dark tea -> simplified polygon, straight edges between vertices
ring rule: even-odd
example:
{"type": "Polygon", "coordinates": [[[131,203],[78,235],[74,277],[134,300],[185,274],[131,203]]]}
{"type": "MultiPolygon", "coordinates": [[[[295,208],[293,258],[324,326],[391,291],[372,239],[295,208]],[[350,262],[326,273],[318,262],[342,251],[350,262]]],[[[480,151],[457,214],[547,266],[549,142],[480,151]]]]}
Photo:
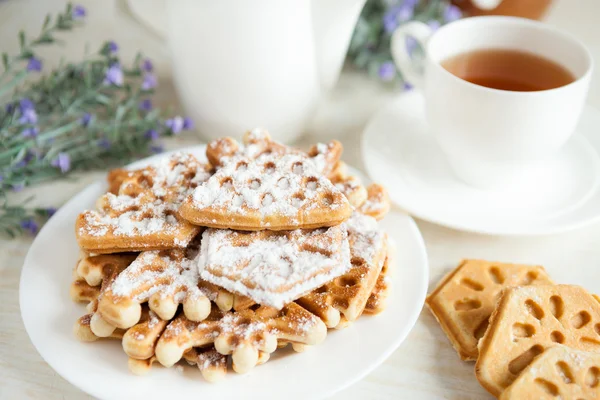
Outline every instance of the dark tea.
{"type": "Polygon", "coordinates": [[[552,61],[532,53],[515,50],[493,49],[484,49],[459,54],[444,60],[441,64],[447,71],[462,79],[475,84],[495,89],[511,91],[536,91],[552,89],[566,85],[576,80],[573,74],[564,67],[552,61]]]}

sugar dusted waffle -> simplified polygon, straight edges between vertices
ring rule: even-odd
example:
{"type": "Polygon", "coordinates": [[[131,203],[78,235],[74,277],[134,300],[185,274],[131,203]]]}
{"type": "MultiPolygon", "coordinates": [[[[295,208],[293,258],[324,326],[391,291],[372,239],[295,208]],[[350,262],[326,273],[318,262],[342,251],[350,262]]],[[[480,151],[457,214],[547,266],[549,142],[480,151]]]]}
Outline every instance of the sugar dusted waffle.
{"type": "Polygon", "coordinates": [[[346,230],[344,224],[328,228],[324,228],[311,231],[298,230],[281,232],[267,231],[243,232],[228,230],[208,229],[203,233],[198,265],[202,279],[231,291],[248,297],[260,304],[280,308],[304,294],[346,272],[350,267],[350,253],[346,230]]]}
{"type": "Polygon", "coordinates": [[[313,162],[305,155],[294,152],[281,154],[278,150],[259,152],[250,156],[245,155],[221,158],[221,165],[217,170],[206,182],[197,187],[181,206],[180,213],[182,217],[193,224],[222,229],[253,230],[275,230],[310,229],[338,225],[350,216],[351,207],[346,198],[325,176],[320,173],[313,162]]]}
{"type": "Polygon", "coordinates": [[[170,250],[143,252],[102,291],[98,308],[98,314],[111,325],[124,329],[132,326],[140,320],[142,308],[140,305],[147,302],[151,310],[164,320],[173,319],[179,304],[183,304],[183,311],[190,320],[200,321],[208,316],[211,306],[208,298],[209,292],[203,291],[203,287],[199,287],[199,278],[193,251],[174,249],[170,250]]]}
{"type": "Polygon", "coordinates": [[[490,320],[490,324],[479,344],[479,357],[476,364],[476,376],[483,387],[495,396],[499,396],[535,358],[557,344],[562,344],[578,350],[600,352],[600,338],[597,330],[600,323],[600,303],[582,287],[570,285],[541,285],[509,288],[505,290],[490,320]]]}
{"type": "Polygon", "coordinates": [[[464,360],[477,360],[478,353],[477,344],[486,331],[490,317],[502,290],[510,286],[549,284],[553,283],[542,266],[513,264],[470,259],[464,260],[439,283],[437,287],[426,299],[426,304],[430,309],[459,355],[464,360]]]}
{"type": "Polygon", "coordinates": [[[88,210],[79,215],[75,228],[78,244],[83,250],[94,253],[109,253],[158,249],[185,248],[201,229],[185,221],[177,213],[180,204],[191,190],[210,176],[210,166],[199,162],[190,154],[178,153],[156,164],[143,169],[126,173],[119,170],[108,176],[112,192],[120,182],[118,194],[109,192],[100,198],[97,203],[98,211],[88,210]]]}
{"type": "Polygon", "coordinates": [[[375,315],[380,313],[386,309],[386,301],[390,291],[391,286],[389,278],[389,261],[390,257],[389,254],[386,258],[382,269],[378,277],[374,287],[368,299],[363,312],[364,314],[375,315]]]}
{"type": "Polygon", "coordinates": [[[538,399],[543,400],[566,399],[600,399],[600,353],[580,351],[561,345],[557,345],[550,348],[532,362],[507,389],[502,392],[500,400],[538,399]]]}
{"type": "Polygon", "coordinates": [[[234,370],[239,373],[246,372],[258,364],[260,352],[271,353],[277,349],[278,340],[309,345],[314,345],[323,341],[326,337],[327,329],[324,323],[317,317],[293,302],[278,310],[270,307],[262,306],[255,310],[248,309],[235,313],[224,313],[214,307],[208,318],[201,322],[193,322],[181,316],[171,322],[159,340],[156,347],[156,355],[159,362],[163,365],[169,367],[181,359],[186,351],[191,348],[204,346],[214,343],[215,348],[219,353],[227,355],[231,353],[234,370]]]}
{"type": "Polygon", "coordinates": [[[370,296],[375,286],[387,255],[387,235],[378,228],[377,223],[373,218],[355,212],[347,222],[349,238],[352,268],[344,274],[334,279],[298,300],[299,304],[322,319],[329,328],[338,327],[343,316],[348,323],[355,320],[361,315],[370,296]]]}

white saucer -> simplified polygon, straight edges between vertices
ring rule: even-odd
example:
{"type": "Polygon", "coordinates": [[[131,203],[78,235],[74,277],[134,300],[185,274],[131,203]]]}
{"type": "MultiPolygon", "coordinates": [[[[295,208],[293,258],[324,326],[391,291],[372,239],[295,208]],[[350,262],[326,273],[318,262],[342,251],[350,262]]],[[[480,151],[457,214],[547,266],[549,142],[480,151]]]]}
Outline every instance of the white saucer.
{"type": "Polygon", "coordinates": [[[517,185],[503,190],[485,191],[467,185],[454,176],[443,154],[428,130],[424,114],[424,100],[418,92],[409,92],[400,95],[373,117],[365,130],[362,141],[362,152],[366,169],[372,179],[385,185],[388,189],[393,202],[411,214],[422,219],[457,229],[490,234],[517,235],[543,235],[571,230],[600,220],[600,159],[598,155],[600,148],[600,112],[586,105],[576,133],[559,154],[549,160],[530,177],[517,185]]]}
{"type": "MultiPolygon", "coordinates": [[[[47,363],[64,378],[87,393],[102,399],[166,399],[177,398],[228,399],[232,398],[289,399],[322,398],[327,397],[361,379],[385,360],[404,340],[416,322],[423,304],[428,284],[428,263],[423,240],[414,221],[407,214],[391,211],[381,224],[398,246],[394,263],[391,267],[392,290],[386,310],[378,316],[364,317],[346,329],[330,331],[324,343],[299,354],[284,351],[276,353],[269,362],[243,375],[230,372],[224,381],[212,385],[203,380],[197,368],[187,367],[181,372],[174,368],[166,369],[157,366],[145,377],[134,376],[128,371],[126,355],[118,341],[106,340],[90,343],[79,342],[71,331],[77,318],[86,313],[85,306],[71,302],[69,291],[73,269],[79,254],[73,227],[76,216],[84,209],[93,207],[97,198],[107,190],[105,182],[98,182],[88,187],[63,206],[42,229],[29,250],[23,267],[20,284],[20,306],[25,328],[33,344],[47,363]]],[[[204,159],[205,146],[184,149],[204,159]]],[[[139,166],[158,159],[154,157],[134,165],[139,166]]]]}

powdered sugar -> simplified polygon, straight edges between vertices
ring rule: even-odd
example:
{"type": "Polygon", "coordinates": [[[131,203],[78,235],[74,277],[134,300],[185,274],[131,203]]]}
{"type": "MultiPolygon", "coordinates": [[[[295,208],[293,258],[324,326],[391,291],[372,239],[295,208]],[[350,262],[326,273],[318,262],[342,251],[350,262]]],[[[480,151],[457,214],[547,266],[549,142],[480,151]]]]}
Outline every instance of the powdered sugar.
{"type": "MultiPolygon", "coordinates": [[[[194,187],[207,179],[210,175],[205,165],[198,162],[192,155],[184,153],[177,153],[169,158],[165,158],[156,164],[141,170],[130,172],[123,184],[119,195],[108,193],[99,200],[99,211],[86,211],[84,215],[85,225],[79,228],[79,234],[100,237],[111,233],[117,236],[145,236],[160,233],[169,233],[174,235],[182,225],[173,215],[181,203],[194,187]]],[[[186,241],[178,239],[176,244],[183,247],[187,245],[186,241]]]]}
{"type": "Polygon", "coordinates": [[[143,252],[116,278],[111,287],[113,295],[133,298],[136,302],[146,302],[153,294],[158,293],[162,298],[173,297],[174,302],[181,303],[189,296],[204,296],[197,284],[199,277],[195,261],[181,255],[179,250],[171,251],[149,251],[143,252]]]}
{"type": "Polygon", "coordinates": [[[354,211],[350,218],[345,222],[349,235],[352,258],[358,258],[370,264],[372,264],[375,257],[380,251],[385,244],[386,235],[383,231],[379,229],[377,222],[374,218],[354,211]]]}
{"type": "Polygon", "coordinates": [[[272,233],[257,232],[243,233],[227,230],[208,229],[204,232],[198,264],[201,278],[229,290],[249,297],[258,303],[279,308],[307,292],[344,273],[350,268],[350,251],[344,225],[311,231],[296,231],[272,233]]]}
{"type": "Polygon", "coordinates": [[[198,209],[213,208],[226,208],[228,214],[244,215],[250,212],[258,212],[262,215],[281,215],[294,217],[313,208],[326,206],[336,208],[346,201],[342,196],[332,197],[339,192],[328,179],[322,176],[307,158],[299,154],[290,154],[280,155],[265,153],[254,159],[247,157],[235,157],[218,170],[207,182],[197,187],[193,193],[193,203],[198,209]]]}

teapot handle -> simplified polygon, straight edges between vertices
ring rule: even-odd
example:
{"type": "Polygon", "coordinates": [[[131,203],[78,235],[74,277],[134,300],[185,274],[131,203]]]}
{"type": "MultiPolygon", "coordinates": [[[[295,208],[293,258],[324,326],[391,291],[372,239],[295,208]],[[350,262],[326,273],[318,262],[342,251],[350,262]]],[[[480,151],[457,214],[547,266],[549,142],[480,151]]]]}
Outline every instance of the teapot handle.
{"type": "Polygon", "coordinates": [[[415,87],[421,89],[423,88],[424,75],[424,71],[423,67],[416,64],[407,46],[407,38],[416,40],[424,50],[426,48],[426,44],[433,32],[432,28],[422,22],[416,21],[412,21],[398,27],[392,35],[391,44],[391,53],[397,67],[400,71],[406,81],[415,87]]]}

